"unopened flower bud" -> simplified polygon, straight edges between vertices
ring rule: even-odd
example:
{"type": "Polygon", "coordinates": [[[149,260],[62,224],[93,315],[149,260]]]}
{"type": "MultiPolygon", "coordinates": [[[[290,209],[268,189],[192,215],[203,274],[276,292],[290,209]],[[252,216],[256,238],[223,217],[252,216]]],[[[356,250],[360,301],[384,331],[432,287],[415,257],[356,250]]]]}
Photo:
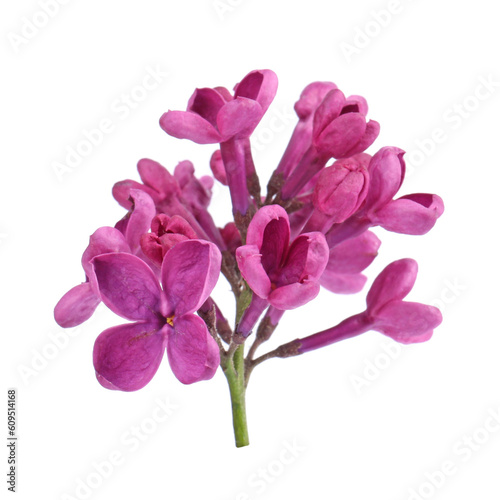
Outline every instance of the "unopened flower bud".
{"type": "Polygon", "coordinates": [[[335,163],[331,166],[324,169],[320,174],[314,190],[313,199],[313,203],[316,209],[325,214],[333,218],[333,223],[341,223],[358,210],[365,198],[367,193],[369,181],[369,175],[367,170],[357,161],[344,160],[335,163]]]}

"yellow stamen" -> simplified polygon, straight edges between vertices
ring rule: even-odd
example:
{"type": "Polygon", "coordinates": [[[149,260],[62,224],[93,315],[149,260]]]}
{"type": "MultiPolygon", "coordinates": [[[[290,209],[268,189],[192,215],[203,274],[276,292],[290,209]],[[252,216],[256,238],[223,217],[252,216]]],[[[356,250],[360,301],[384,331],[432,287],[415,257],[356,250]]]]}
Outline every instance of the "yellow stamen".
{"type": "Polygon", "coordinates": [[[169,316],[171,317],[167,317],[166,320],[169,325],[173,327],[173,324],[174,316],[169,316]]]}

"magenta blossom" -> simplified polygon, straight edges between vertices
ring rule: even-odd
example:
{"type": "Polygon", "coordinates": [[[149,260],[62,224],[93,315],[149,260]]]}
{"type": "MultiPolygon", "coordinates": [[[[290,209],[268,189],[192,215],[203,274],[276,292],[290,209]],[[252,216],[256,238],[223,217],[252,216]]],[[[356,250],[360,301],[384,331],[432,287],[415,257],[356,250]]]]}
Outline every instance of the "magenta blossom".
{"type": "Polygon", "coordinates": [[[261,119],[275,96],[277,85],[277,78],[274,72],[267,70],[260,70],[249,73],[235,88],[234,97],[224,88],[206,88],[196,89],[189,101],[187,111],[169,111],[161,117],[160,124],[164,131],[173,137],[189,139],[200,144],[206,144],[221,143],[233,138],[240,139],[249,137],[261,119]]]}
{"type": "Polygon", "coordinates": [[[401,259],[390,264],[378,275],[368,293],[366,301],[367,305],[366,311],[348,318],[334,327],[293,342],[297,347],[299,353],[303,353],[373,330],[380,332],[399,342],[406,344],[421,342],[428,340],[432,336],[433,330],[443,321],[440,311],[435,307],[414,302],[407,302],[403,300],[413,287],[417,274],[417,263],[411,259],[401,259]]]}
{"type": "Polygon", "coordinates": [[[318,281],[328,261],[328,248],[323,233],[315,232],[302,234],[290,243],[290,227],[287,212],[279,205],[270,205],[261,208],[254,216],[248,228],[246,244],[235,251],[239,268],[244,278],[255,294],[278,309],[293,309],[305,304],[317,296],[320,288],[318,281]]]}
{"type": "Polygon", "coordinates": [[[98,380],[106,388],[127,391],[137,390],[145,386],[156,373],[166,348],[170,365],[177,378],[183,383],[187,384],[212,378],[219,364],[219,347],[210,334],[204,321],[194,314],[208,298],[217,281],[220,269],[221,257],[219,250],[214,244],[199,239],[179,242],[165,257],[161,270],[162,290],[155,275],[145,263],[133,255],[121,253],[99,255],[92,260],[103,302],[116,314],[136,322],[110,328],[99,334],[94,347],[94,364],[98,380]]]}
{"type": "MultiPolygon", "coordinates": [[[[269,70],[251,71],[235,88],[233,97],[227,89],[221,87],[196,89],[189,101],[187,111],[169,111],[160,118],[160,126],[172,137],[189,139],[200,144],[221,143],[221,158],[226,176],[218,173],[216,178],[225,179],[229,188],[233,206],[233,213],[245,216],[250,205],[249,194],[256,199],[260,199],[260,186],[252,158],[249,137],[262,118],[274,98],[277,88],[277,76],[269,70]]],[[[214,168],[218,168],[221,164],[213,163],[214,168]]]]}
{"type": "Polygon", "coordinates": [[[207,177],[196,179],[194,175],[194,168],[191,162],[187,161],[180,162],[176,167],[173,175],[169,173],[167,169],[157,162],[149,159],[141,159],[138,163],[137,168],[143,184],[137,182],[133,180],[126,180],[118,182],[113,186],[113,195],[120,205],[126,208],[130,207],[129,196],[131,189],[141,190],[150,195],[155,204],[157,213],[161,213],[171,216],[177,215],[183,217],[195,231],[199,238],[211,241],[219,245],[223,244],[210,215],[206,209],[210,201],[212,179],[207,177]]]}
{"type": "Polygon", "coordinates": [[[156,212],[152,199],[145,193],[139,190],[131,189],[129,195],[130,210],[122,220],[117,223],[115,228],[107,227],[102,227],[96,230],[90,237],[89,245],[83,253],[81,262],[86,276],[86,281],[68,291],[59,301],[54,310],[55,321],[61,326],[67,328],[77,326],[90,318],[101,301],[91,261],[97,255],[114,252],[124,252],[142,256],[140,245],[141,235],[148,231],[151,220],[156,212]]]}
{"type": "Polygon", "coordinates": [[[430,231],[444,211],[444,205],[442,200],[438,195],[421,193],[407,195],[395,200],[393,198],[402,185],[405,173],[404,151],[395,147],[384,147],[373,156],[368,166],[370,181],[367,195],[359,211],[354,214],[342,224],[334,224],[326,235],[329,245],[333,246],[346,239],[360,234],[370,227],[378,225],[390,231],[412,235],[422,235],[430,231]]]}

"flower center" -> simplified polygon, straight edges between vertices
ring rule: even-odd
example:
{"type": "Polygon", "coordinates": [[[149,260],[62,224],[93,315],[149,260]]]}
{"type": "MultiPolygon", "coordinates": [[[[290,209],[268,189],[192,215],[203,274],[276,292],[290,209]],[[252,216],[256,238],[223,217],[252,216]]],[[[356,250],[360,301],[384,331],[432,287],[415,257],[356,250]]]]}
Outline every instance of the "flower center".
{"type": "Polygon", "coordinates": [[[173,327],[173,325],[174,315],[171,316],[166,318],[167,323],[171,326],[173,327]]]}

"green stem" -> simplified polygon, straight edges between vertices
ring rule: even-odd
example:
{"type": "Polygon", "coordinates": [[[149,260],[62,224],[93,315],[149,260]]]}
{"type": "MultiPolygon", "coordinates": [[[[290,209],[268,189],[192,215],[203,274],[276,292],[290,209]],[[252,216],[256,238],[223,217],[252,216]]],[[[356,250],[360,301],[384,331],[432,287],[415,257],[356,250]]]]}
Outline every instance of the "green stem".
{"type": "Polygon", "coordinates": [[[240,345],[236,350],[232,358],[228,359],[224,370],[229,386],[231,399],[233,420],[233,426],[236,446],[241,447],[249,445],[249,441],[246,416],[245,399],[245,374],[244,351],[244,345],[240,345]]]}

